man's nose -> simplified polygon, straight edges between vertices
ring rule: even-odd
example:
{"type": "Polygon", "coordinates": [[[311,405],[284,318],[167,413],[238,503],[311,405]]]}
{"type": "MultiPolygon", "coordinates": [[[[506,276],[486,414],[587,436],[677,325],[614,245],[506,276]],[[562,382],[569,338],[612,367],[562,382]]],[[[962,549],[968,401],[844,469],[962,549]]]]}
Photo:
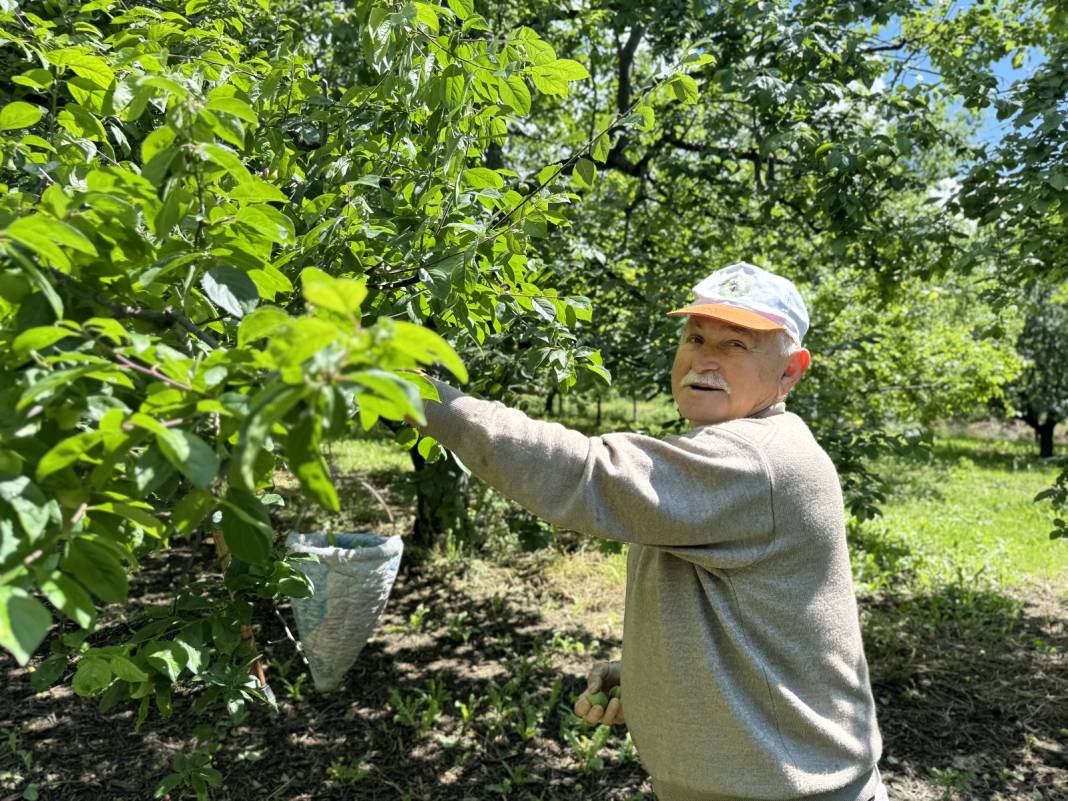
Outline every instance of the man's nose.
{"type": "Polygon", "coordinates": [[[718,350],[705,345],[698,352],[695,356],[692,363],[693,368],[698,372],[712,372],[717,371],[720,367],[720,360],[718,350]]]}

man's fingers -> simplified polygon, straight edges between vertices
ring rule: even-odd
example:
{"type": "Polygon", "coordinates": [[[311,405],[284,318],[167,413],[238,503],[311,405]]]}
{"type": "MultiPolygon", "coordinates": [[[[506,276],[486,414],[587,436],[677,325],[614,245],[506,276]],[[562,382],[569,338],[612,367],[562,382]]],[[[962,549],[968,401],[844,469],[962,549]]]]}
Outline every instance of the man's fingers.
{"type": "Polygon", "coordinates": [[[591,710],[591,705],[587,697],[584,693],[577,701],[574,706],[574,710],[575,714],[582,718],[585,718],[586,714],[591,710]]]}
{"type": "Polygon", "coordinates": [[[625,723],[622,704],[620,698],[612,698],[609,702],[600,723],[607,725],[621,725],[625,723]]]}
{"type": "Polygon", "coordinates": [[[592,705],[583,717],[586,723],[593,725],[601,723],[604,715],[604,708],[599,705],[592,705]]]}
{"type": "Polygon", "coordinates": [[[589,724],[596,724],[600,722],[604,714],[604,707],[598,704],[591,704],[589,696],[584,692],[576,702],[573,708],[576,715],[589,724]]]}

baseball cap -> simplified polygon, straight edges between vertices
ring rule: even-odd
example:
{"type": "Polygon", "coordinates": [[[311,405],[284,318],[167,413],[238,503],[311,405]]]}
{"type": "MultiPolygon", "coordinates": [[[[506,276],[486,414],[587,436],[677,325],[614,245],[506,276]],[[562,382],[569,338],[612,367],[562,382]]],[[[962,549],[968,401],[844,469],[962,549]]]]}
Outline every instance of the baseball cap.
{"type": "Polygon", "coordinates": [[[691,304],[668,313],[675,316],[690,315],[717,319],[745,328],[760,330],[785,330],[800,344],[808,328],[809,319],[806,307],[796,286],[789,280],[746,262],[737,262],[712,273],[693,288],[695,299],[691,304]]]}

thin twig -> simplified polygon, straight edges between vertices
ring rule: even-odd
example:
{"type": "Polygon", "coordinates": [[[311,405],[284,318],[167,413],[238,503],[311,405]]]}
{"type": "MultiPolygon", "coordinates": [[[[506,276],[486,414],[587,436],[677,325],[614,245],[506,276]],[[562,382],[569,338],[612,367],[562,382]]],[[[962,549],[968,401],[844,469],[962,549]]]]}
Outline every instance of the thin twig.
{"type": "Polygon", "coordinates": [[[384,509],[390,521],[394,534],[397,534],[397,524],[396,519],[390,507],[378,490],[362,477],[356,478],[364,488],[373,495],[384,509]]]}
{"type": "Polygon", "coordinates": [[[306,656],[301,642],[295,636],[290,629],[286,620],[276,606],[272,606],[274,612],[280,621],[287,637],[294,645],[298,654],[306,666],[311,667],[306,656]]]}
{"type": "Polygon", "coordinates": [[[175,380],[158,371],[156,368],[144,366],[133,361],[112,349],[110,352],[113,359],[120,364],[138,372],[145,374],[181,390],[191,392],[194,390],[191,386],[175,380]]]}

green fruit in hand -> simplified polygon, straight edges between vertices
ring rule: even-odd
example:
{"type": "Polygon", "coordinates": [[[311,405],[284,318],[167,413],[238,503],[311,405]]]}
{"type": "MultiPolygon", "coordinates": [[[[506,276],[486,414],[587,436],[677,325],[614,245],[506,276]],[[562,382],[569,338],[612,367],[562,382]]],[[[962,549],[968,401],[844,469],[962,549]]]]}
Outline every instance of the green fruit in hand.
{"type": "Polygon", "coordinates": [[[608,697],[606,693],[602,692],[597,692],[589,696],[588,699],[591,706],[600,706],[603,708],[607,706],[608,702],[608,697]]]}
{"type": "Polygon", "coordinates": [[[621,698],[621,686],[616,684],[610,691],[608,695],[609,698],[621,698]]]}

